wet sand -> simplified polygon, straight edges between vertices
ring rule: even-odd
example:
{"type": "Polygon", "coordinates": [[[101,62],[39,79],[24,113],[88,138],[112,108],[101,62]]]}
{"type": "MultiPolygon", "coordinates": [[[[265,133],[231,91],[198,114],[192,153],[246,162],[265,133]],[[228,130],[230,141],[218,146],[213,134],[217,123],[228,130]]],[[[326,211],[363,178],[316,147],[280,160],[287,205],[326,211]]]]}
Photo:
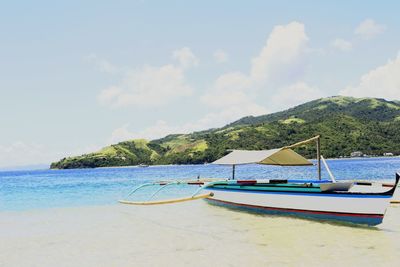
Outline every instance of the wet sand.
{"type": "Polygon", "coordinates": [[[384,266],[400,266],[400,205],[392,205],[388,210],[383,224],[375,228],[357,227],[279,216],[256,215],[212,206],[200,200],[186,203],[145,207],[121,205],[51,209],[14,212],[0,212],[0,266],[148,266],[384,266]]]}

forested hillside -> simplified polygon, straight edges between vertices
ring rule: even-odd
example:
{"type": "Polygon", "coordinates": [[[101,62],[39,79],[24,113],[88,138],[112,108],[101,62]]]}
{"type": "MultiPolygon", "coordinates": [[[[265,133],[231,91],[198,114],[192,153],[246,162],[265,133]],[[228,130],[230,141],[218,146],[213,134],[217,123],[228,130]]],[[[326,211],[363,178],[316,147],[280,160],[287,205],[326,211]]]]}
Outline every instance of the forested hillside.
{"type": "MultiPolygon", "coordinates": [[[[65,158],[51,164],[51,168],[86,168],[110,166],[124,166],[141,164],[182,164],[211,162],[225,154],[228,149],[267,149],[280,147],[321,134],[322,154],[327,157],[349,156],[352,151],[360,151],[369,155],[382,155],[385,151],[400,155],[400,103],[383,99],[367,98],[356,98],[337,96],[312,101],[281,112],[255,117],[251,116],[242,118],[221,128],[202,131],[189,134],[173,134],[157,140],[146,141],[142,139],[130,140],[106,147],[100,151],[75,157],[65,158]]],[[[308,157],[315,157],[315,147],[299,147],[297,151],[308,157]]]]}

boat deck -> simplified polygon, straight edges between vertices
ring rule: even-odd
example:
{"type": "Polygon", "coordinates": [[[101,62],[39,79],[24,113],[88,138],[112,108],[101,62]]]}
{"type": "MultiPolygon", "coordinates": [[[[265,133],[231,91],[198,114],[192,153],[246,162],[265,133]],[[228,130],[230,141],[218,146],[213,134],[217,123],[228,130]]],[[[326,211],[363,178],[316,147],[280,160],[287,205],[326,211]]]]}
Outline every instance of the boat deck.
{"type": "MultiPolygon", "coordinates": [[[[364,194],[380,194],[389,191],[393,186],[393,184],[388,184],[376,182],[354,182],[348,189],[326,190],[321,189],[324,185],[332,182],[328,181],[295,180],[276,180],[259,179],[255,180],[229,180],[216,182],[211,185],[212,189],[229,190],[261,191],[274,191],[281,192],[279,191],[306,193],[333,193],[364,194]]],[[[342,181],[334,184],[344,184],[352,181],[342,181]]]]}

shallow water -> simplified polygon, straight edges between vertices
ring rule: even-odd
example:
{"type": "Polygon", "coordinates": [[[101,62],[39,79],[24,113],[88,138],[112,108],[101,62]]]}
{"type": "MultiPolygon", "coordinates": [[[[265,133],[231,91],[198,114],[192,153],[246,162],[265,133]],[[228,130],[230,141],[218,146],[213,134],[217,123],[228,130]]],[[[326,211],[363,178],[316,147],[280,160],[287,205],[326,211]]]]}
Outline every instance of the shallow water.
{"type": "Polygon", "coordinates": [[[0,212],[0,266],[197,266],[398,266],[400,251],[400,209],[395,206],[390,207],[383,224],[375,228],[357,227],[279,216],[256,215],[209,205],[203,201],[193,201],[177,205],[143,206],[112,205],[100,206],[0,212]]]}
{"type": "MultiPolygon", "coordinates": [[[[64,207],[113,204],[116,200],[125,196],[131,189],[139,184],[161,180],[186,179],[194,179],[198,177],[206,177],[227,178],[231,177],[231,168],[227,166],[210,165],[189,165],[153,166],[146,168],[103,168],[93,169],[59,170],[11,171],[0,172],[0,210],[23,210],[58,207],[64,207]]],[[[332,171],[338,180],[358,179],[367,180],[384,180],[393,181],[395,172],[400,170],[400,158],[368,158],[366,159],[352,159],[332,160],[328,161],[332,171]]],[[[281,167],[261,165],[245,165],[236,167],[236,178],[305,179],[316,179],[316,167],[281,167]]],[[[172,187],[160,193],[159,198],[167,197],[167,193],[174,196],[186,195],[196,190],[196,187],[181,187],[172,187]]],[[[149,195],[149,191],[144,191],[135,196],[139,199],[149,195]]],[[[323,171],[323,178],[328,179],[327,173],[323,171]]],[[[156,190],[156,188],[149,188],[146,190],[156,190]]]]}

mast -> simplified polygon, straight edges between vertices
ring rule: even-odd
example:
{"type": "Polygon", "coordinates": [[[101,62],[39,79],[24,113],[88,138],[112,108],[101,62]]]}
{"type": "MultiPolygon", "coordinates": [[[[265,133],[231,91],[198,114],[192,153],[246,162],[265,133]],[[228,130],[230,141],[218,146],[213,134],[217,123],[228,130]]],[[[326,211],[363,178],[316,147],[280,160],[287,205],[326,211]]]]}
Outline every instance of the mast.
{"type": "Polygon", "coordinates": [[[232,167],[232,180],[236,179],[235,178],[235,164],[233,164],[232,167]]]}
{"type": "Polygon", "coordinates": [[[317,161],[318,175],[318,179],[321,180],[321,157],[320,140],[320,136],[318,135],[316,139],[317,155],[317,161]]]}

